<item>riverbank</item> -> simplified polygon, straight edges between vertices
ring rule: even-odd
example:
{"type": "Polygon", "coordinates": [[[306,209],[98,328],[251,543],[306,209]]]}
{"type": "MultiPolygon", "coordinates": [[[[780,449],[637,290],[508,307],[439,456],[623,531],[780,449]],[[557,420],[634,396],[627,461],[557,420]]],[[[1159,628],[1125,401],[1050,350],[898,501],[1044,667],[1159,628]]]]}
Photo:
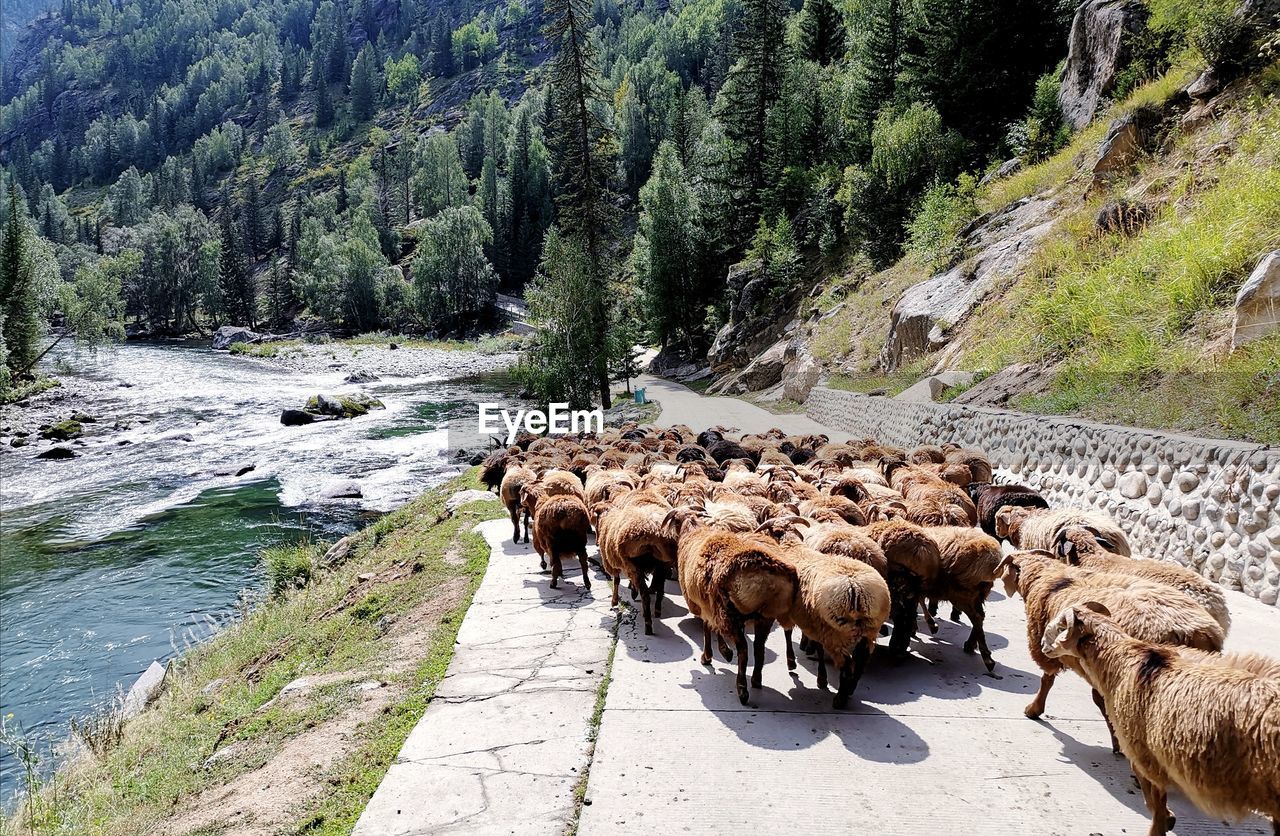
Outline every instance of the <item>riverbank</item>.
{"type": "Polygon", "coordinates": [[[234,344],[230,352],[233,356],[266,361],[278,366],[305,373],[320,374],[339,372],[346,374],[409,377],[432,376],[460,378],[511,367],[516,362],[521,342],[517,337],[502,335],[471,341],[429,341],[374,334],[342,340],[314,343],[298,341],[267,342],[256,344],[234,344]]]}
{"type": "Polygon", "coordinates": [[[173,663],[156,703],[124,726],[117,742],[98,734],[99,752],[89,748],[57,774],[10,823],[38,833],[203,833],[348,832],[409,732],[426,707],[452,656],[454,636],[487,566],[489,549],[472,529],[478,522],[503,516],[499,502],[474,502],[452,510],[445,503],[456,491],[479,488],[474,468],[350,537],[326,567],[318,548],[304,551],[312,563],[310,584],[265,602],[173,663]]]}

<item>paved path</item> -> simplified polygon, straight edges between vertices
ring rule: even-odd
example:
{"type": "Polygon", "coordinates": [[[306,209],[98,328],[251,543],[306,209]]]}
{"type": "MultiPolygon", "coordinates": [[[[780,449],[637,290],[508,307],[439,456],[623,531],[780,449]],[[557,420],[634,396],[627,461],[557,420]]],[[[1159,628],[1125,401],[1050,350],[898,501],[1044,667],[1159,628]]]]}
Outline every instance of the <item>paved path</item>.
{"type": "MultiPolygon", "coordinates": [[[[986,632],[997,662],[995,676],[987,676],[978,658],[960,652],[968,629],[942,619],[940,635],[918,646],[919,656],[896,663],[876,653],[848,711],[834,712],[830,693],[818,692],[812,663],[804,659],[794,676],[785,669],[781,631],[775,629],[769,640],[763,687],[745,707],[738,704],[733,685],[736,668],[717,657],[711,670],[698,663],[701,636],[673,587],[654,637],[629,622],[622,626],[579,830],[583,834],[659,833],[1020,834],[1144,834],[1149,820],[1125,761],[1111,754],[1106,729],[1081,679],[1062,674],[1050,695],[1044,722],[1026,720],[1021,711],[1037,688],[1039,674],[1027,652],[1022,602],[992,593],[986,632]]],[[[1280,654],[1280,611],[1238,593],[1228,593],[1235,623],[1227,647],[1280,654]]],[[[1256,819],[1233,828],[1208,820],[1179,796],[1171,799],[1180,834],[1270,833],[1270,825],[1256,819]]]]}
{"type": "Polygon", "coordinates": [[[459,630],[454,656],[434,698],[363,813],[354,831],[357,836],[440,833],[477,834],[559,834],[574,814],[574,791],[589,760],[588,728],[614,636],[615,617],[608,608],[608,587],[598,572],[591,593],[582,592],[576,561],[558,590],[551,590],[529,545],[513,546],[509,521],[484,522],[478,528],[492,548],[489,567],[459,630]]]}
{"type": "Polygon", "coordinates": [[[645,388],[647,398],[661,402],[661,414],[655,423],[659,426],[685,424],[699,430],[718,424],[745,432],[763,432],[776,426],[792,434],[826,433],[833,441],[849,440],[849,434],[831,429],[800,413],[776,414],[738,398],[705,396],[676,382],[644,374],[633,382],[635,386],[645,388]]]}

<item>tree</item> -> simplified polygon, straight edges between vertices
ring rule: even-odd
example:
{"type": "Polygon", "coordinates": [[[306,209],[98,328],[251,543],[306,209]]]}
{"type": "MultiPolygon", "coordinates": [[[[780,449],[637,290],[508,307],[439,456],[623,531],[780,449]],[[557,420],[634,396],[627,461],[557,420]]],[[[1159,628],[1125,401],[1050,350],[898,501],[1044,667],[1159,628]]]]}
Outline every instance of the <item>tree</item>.
{"type": "Polygon", "coordinates": [[[446,208],[426,222],[412,267],[416,309],[424,324],[440,332],[458,332],[475,323],[493,304],[497,281],[496,275],[484,252],[492,241],[492,232],[479,210],[471,206],[446,208]]]}
{"type": "Polygon", "coordinates": [[[59,294],[59,302],[68,327],[78,342],[94,345],[110,340],[124,339],[122,288],[135,280],[141,269],[142,255],[137,249],[127,248],[117,253],[80,266],[76,271],[73,281],[63,285],[59,294]]]}
{"type": "Polygon", "coordinates": [[[242,248],[242,236],[232,218],[231,208],[228,202],[224,206],[221,218],[221,249],[219,267],[219,283],[223,309],[230,323],[254,327],[256,310],[255,295],[252,281],[242,248]]]}
{"type": "Polygon", "coordinates": [[[470,183],[463,169],[456,142],[446,134],[436,134],[431,136],[420,146],[417,170],[413,178],[413,186],[415,202],[423,217],[429,217],[446,208],[459,206],[466,202],[469,195],[470,183]]]}
{"type": "MultiPolygon", "coordinates": [[[[597,111],[599,95],[595,48],[590,31],[592,22],[588,0],[551,0],[544,5],[547,39],[554,50],[549,72],[550,96],[554,103],[553,140],[561,246],[553,259],[544,258],[542,269],[542,298],[548,301],[539,317],[545,325],[560,306],[570,299],[579,307],[574,316],[585,325],[586,342],[570,342],[567,362],[576,369],[575,376],[593,381],[601,404],[607,409],[611,402],[608,367],[608,300],[609,246],[614,235],[616,207],[611,178],[614,165],[608,150],[615,142],[597,111]]],[[[567,395],[570,390],[568,381],[561,377],[555,386],[567,395]]]]}
{"type": "Polygon", "coordinates": [[[820,65],[827,66],[843,58],[845,53],[847,34],[841,11],[831,0],[806,0],[798,21],[800,50],[803,57],[820,65]]]}
{"type": "Polygon", "coordinates": [[[287,119],[281,117],[267,132],[264,141],[264,151],[271,162],[273,171],[283,169],[297,164],[299,157],[297,146],[292,127],[287,119]]]}
{"type": "Polygon", "coordinates": [[[398,100],[410,100],[411,112],[416,103],[416,98],[420,83],[420,69],[417,57],[411,53],[407,53],[398,60],[388,59],[385,68],[387,88],[391,95],[398,100]]]}
{"type": "Polygon", "coordinates": [[[39,343],[43,330],[39,315],[39,301],[30,250],[28,244],[31,233],[27,227],[24,210],[20,203],[16,187],[11,182],[9,193],[9,206],[3,241],[0,245],[0,300],[3,304],[3,338],[7,351],[6,363],[14,379],[26,374],[34,364],[39,355],[39,343]]]}
{"type": "Polygon", "coordinates": [[[745,0],[742,25],[734,39],[736,58],[717,103],[727,138],[734,148],[730,163],[731,183],[740,201],[739,216],[744,224],[754,224],[763,206],[766,168],[768,116],[782,89],[785,44],[784,25],[788,9],[785,0],[745,0]]]}
{"type": "Polygon", "coordinates": [[[329,83],[325,74],[323,59],[313,53],[311,80],[314,97],[314,121],[316,128],[324,128],[331,124],[335,115],[334,106],[329,88],[329,83]]]}
{"type": "Polygon", "coordinates": [[[360,51],[351,71],[350,88],[352,107],[352,112],[357,121],[365,121],[372,115],[377,105],[381,87],[377,64],[372,44],[366,43],[360,51]]]}
{"type": "Polygon", "coordinates": [[[138,170],[131,166],[120,175],[115,184],[108,191],[108,205],[111,216],[118,226],[133,226],[141,221],[144,213],[142,181],[138,170]]]}
{"type": "Polygon", "coordinates": [[[663,142],[654,160],[652,177],[640,190],[641,211],[632,259],[646,317],[656,337],[664,347],[675,339],[690,337],[701,322],[702,314],[696,286],[697,272],[691,267],[698,261],[696,220],[699,214],[697,199],[686,180],[685,171],[673,142],[663,142]]]}
{"type": "Polygon", "coordinates": [[[852,88],[850,114],[865,149],[868,145],[871,131],[881,107],[893,101],[902,56],[905,24],[902,0],[865,0],[867,30],[857,57],[852,88]]]}
{"type": "Polygon", "coordinates": [[[260,192],[255,175],[251,172],[247,179],[241,212],[243,220],[242,224],[244,232],[245,251],[250,261],[256,260],[266,236],[260,192]]]}
{"type": "Polygon", "coordinates": [[[276,261],[272,265],[268,281],[266,304],[267,319],[271,325],[278,327],[286,322],[292,309],[296,303],[290,276],[291,271],[287,263],[276,261]]]}

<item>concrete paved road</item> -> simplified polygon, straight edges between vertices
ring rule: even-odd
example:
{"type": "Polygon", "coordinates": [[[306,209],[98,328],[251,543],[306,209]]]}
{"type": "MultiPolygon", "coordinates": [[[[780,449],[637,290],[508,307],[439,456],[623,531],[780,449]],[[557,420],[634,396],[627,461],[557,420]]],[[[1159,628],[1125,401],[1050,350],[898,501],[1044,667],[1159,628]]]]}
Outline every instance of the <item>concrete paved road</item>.
{"type": "Polygon", "coordinates": [[[608,586],[597,571],[591,593],[582,591],[578,566],[566,566],[568,577],[553,591],[529,545],[513,546],[509,521],[483,522],[478,528],[492,547],[489,567],[459,631],[453,660],[433,699],[353,830],[357,836],[440,833],[475,834],[559,834],[573,815],[575,790],[589,757],[588,727],[614,638],[615,617],[608,608],[608,586]]]}
{"type": "MultiPolygon", "coordinates": [[[[763,690],[755,691],[748,706],[739,706],[734,689],[735,667],[717,657],[711,670],[698,663],[701,635],[676,593],[650,638],[631,620],[622,626],[579,830],[583,834],[647,833],[1034,834],[1146,834],[1149,819],[1124,759],[1111,755],[1106,729],[1082,679],[1063,673],[1051,693],[1043,722],[1026,719],[1021,712],[1037,688],[1039,673],[1028,655],[1022,603],[992,592],[987,634],[997,662],[995,676],[986,675],[979,659],[960,650],[969,629],[942,619],[940,634],[917,645],[919,655],[894,664],[885,653],[876,653],[848,711],[832,711],[830,694],[817,691],[813,664],[805,659],[793,676],[785,668],[781,630],[775,629],[769,640],[763,690]]],[[[1280,654],[1280,611],[1237,593],[1228,593],[1235,623],[1227,647],[1280,654]]],[[[1170,797],[1180,834],[1271,833],[1270,825],[1257,818],[1232,828],[1207,819],[1181,797],[1170,797]]]]}
{"type": "Polygon", "coordinates": [[[661,402],[661,413],[654,424],[664,427],[676,424],[686,424],[699,430],[717,425],[738,429],[743,432],[763,432],[776,427],[793,434],[825,433],[834,441],[849,440],[849,434],[833,430],[801,414],[776,414],[738,398],[704,396],[676,382],[648,375],[643,375],[634,381],[633,386],[645,388],[647,398],[661,402]]]}

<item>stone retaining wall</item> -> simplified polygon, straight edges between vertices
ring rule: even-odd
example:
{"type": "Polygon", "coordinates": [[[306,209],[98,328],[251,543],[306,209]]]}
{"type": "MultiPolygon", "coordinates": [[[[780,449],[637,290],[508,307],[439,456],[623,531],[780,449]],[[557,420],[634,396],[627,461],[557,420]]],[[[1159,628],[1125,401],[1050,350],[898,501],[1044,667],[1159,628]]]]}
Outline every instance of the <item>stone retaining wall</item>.
{"type": "Polygon", "coordinates": [[[1125,529],[1137,555],[1175,561],[1227,586],[1276,606],[1280,587],[1280,449],[1260,445],[1155,432],[1072,419],[942,404],[906,403],[815,386],[806,402],[806,414],[827,426],[903,447],[948,441],[985,450],[997,472],[997,481],[1018,481],[1040,490],[1052,506],[1092,507],[1107,512],[1125,529]]]}

